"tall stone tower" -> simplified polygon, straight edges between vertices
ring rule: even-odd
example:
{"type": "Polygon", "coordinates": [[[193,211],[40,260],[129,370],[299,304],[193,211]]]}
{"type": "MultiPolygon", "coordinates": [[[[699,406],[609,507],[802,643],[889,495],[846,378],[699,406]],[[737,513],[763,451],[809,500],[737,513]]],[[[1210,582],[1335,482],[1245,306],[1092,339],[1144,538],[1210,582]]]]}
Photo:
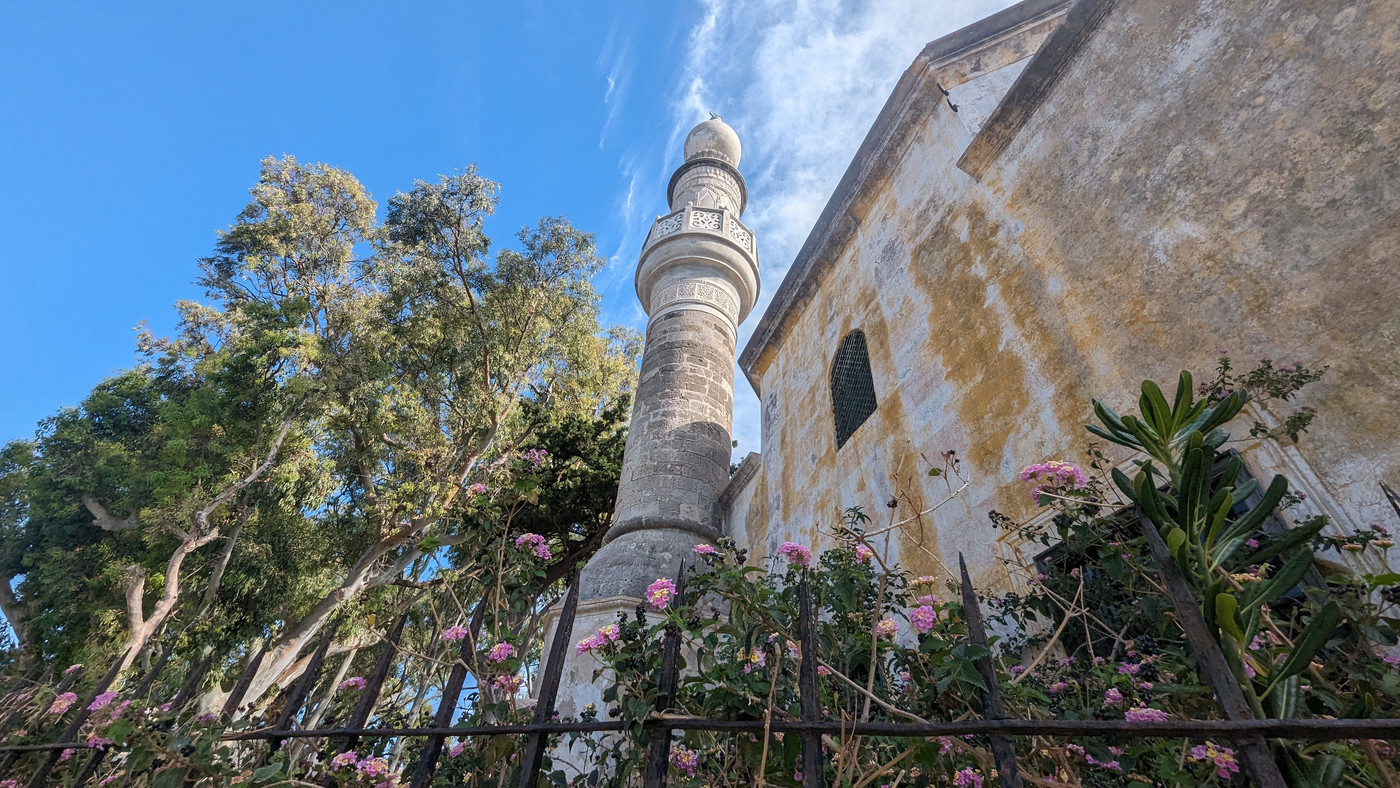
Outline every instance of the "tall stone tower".
{"type": "Polygon", "coordinates": [[[602,548],[583,572],[581,600],[640,596],[655,578],[674,575],[679,562],[696,543],[720,537],[719,498],[729,479],[735,351],[738,327],[754,306],[759,290],[755,235],[739,221],[747,201],[746,183],[737,168],[742,151],[738,135],[716,115],[691,130],[684,143],[684,161],[671,178],[667,194],[671,212],[657,218],[643,246],[635,280],[637,294],[649,317],[639,381],[626,447],[613,524],[602,548]]]}
{"type": "MultiPolygon", "coordinates": [[[[582,571],[573,640],[586,637],[642,602],[646,587],[660,577],[672,577],[697,543],[715,541],[721,534],[720,496],[729,479],[735,352],[738,326],[753,308],[759,289],[755,237],[739,220],[746,204],[746,185],[737,168],[742,150],[736,132],[715,115],[689,132],[684,145],[685,162],[673,174],[668,191],[670,213],[657,218],[643,246],[635,280],[637,294],[649,317],[641,367],[612,526],[601,549],[582,571]]],[[[592,684],[595,657],[568,650],[556,709],[565,717],[579,714],[586,704],[601,704],[601,687],[592,684]]],[[[555,755],[564,764],[571,758],[563,749],[555,755]]]]}

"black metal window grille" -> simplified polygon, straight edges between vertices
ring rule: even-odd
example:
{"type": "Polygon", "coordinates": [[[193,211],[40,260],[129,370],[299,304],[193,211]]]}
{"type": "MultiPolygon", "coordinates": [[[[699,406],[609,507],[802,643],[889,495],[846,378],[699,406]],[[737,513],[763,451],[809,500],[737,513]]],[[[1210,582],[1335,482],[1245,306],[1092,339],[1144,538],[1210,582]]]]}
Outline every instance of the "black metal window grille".
{"type": "Polygon", "coordinates": [[[830,379],[836,439],[838,450],[877,408],[877,402],[869,360],[867,344],[862,330],[855,330],[846,335],[835,354],[830,379]]]}

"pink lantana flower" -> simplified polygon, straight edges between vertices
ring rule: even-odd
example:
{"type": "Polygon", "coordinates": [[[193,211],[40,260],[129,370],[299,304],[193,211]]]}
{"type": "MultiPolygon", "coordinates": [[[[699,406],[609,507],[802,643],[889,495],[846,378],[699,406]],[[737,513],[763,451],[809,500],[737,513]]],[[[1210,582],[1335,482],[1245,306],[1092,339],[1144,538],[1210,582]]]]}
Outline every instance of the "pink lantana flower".
{"type": "Polygon", "coordinates": [[[457,757],[465,750],[465,743],[459,740],[452,745],[448,751],[450,757],[457,757]]]}
{"type": "Polygon", "coordinates": [[[698,764],[699,753],[678,745],[670,753],[670,764],[687,777],[691,777],[695,775],[698,764]]]}
{"type": "Polygon", "coordinates": [[[706,544],[697,544],[692,549],[693,553],[701,555],[712,555],[716,553],[716,550],[714,546],[706,544]]]}
{"type": "Polygon", "coordinates": [[[105,708],[118,696],[118,692],[110,691],[97,695],[88,707],[88,711],[96,711],[105,708]]]}
{"type": "Polygon", "coordinates": [[[48,711],[49,714],[58,715],[64,714],[78,699],[77,695],[72,692],[66,692],[57,696],[54,700],[48,711]]]}
{"type": "Polygon", "coordinates": [[[487,659],[494,663],[500,663],[505,661],[515,655],[516,651],[514,646],[507,642],[501,642],[494,645],[488,653],[487,659]]]}
{"type": "Polygon", "coordinates": [[[515,675],[507,675],[505,676],[500,676],[493,680],[492,685],[495,689],[510,695],[514,695],[520,688],[523,684],[523,679],[515,675]]]}
{"type": "Polygon", "coordinates": [[[969,768],[964,768],[959,770],[954,774],[953,785],[956,786],[970,788],[982,788],[985,779],[975,771],[969,768]]]}
{"type": "Polygon", "coordinates": [[[856,561],[863,563],[867,563],[874,557],[874,551],[864,544],[856,545],[855,551],[856,561]]]}
{"type": "Polygon", "coordinates": [[[380,757],[367,758],[359,762],[356,767],[360,775],[367,778],[371,778],[383,776],[389,774],[389,765],[387,759],[380,757]]]}
{"type": "Polygon", "coordinates": [[[340,753],[332,758],[329,768],[333,771],[355,765],[359,759],[358,755],[355,751],[351,750],[340,753]]]}
{"type": "Polygon", "coordinates": [[[937,614],[933,607],[928,605],[921,605],[913,610],[910,616],[911,622],[918,632],[923,633],[929,632],[935,624],[937,619],[937,614]]]}
{"type": "Polygon", "coordinates": [[[355,676],[345,680],[338,686],[337,690],[343,690],[352,688],[362,690],[368,685],[366,681],[363,677],[355,676]]]}
{"type": "Polygon", "coordinates": [[[1207,740],[1206,744],[1194,746],[1190,751],[1190,759],[1197,761],[1209,761],[1213,763],[1218,777],[1223,780],[1229,780],[1232,774],[1239,772],[1239,767],[1233,749],[1226,747],[1221,747],[1207,740]]]}
{"type": "Polygon", "coordinates": [[[1128,709],[1124,714],[1125,720],[1133,722],[1159,722],[1168,720],[1170,715],[1159,709],[1139,706],[1128,709]]]}
{"type": "Polygon", "coordinates": [[[1089,480],[1083,470],[1069,463],[1057,460],[1027,466],[1020,474],[1021,481],[1036,482],[1030,494],[1035,503],[1046,503],[1041,498],[1041,492],[1062,493],[1087,488],[1089,480]]]}
{"type": "Polygon", "coordinates": [[[886,618],[876,624],[875,629],[877,636],[889,638],[894,636],[898,629],[897,622],[890,618],[886,618]]]}
{"type": "Polygon", "coordinates": [[[535,556],[543,560],[551,560],[552,554],[546,543],[545,539],[542,535],[531,533],[526,533],[516,539],[515,544],[516,549],[532,549],[535,556]]]}
{"type": "Polygon", "coordinates": [[[1120,691],[1115,688],[1109,688],[1104,695],[1104,706],[1115,706],[1121,704],[1123,701],[1123,697],[1120,691]]]}
{"type": "Polygon", "coordinates": [[[810,566],[812,558],[812,553],[810,549],[804,546],[789,541],[783,543],[778,550],[777,554],[787,559],[790,564],[795,564],[805,567],[810,566]]]}
{"type": "Polygon", "coordinates": [[[469,633],[465,627],[459,625],[455,625],[443,631],[441,636],[444,641],[451,642],[459,641],[465,638],[469,633]]]}
{"type": "Polygon", "coordinates": [[[676,594],[676,587],[673,581],[665,578],[661,578],[650,584],[646,590],[646,599],[651,606],[658,610],[664,610],[676,594]]]}

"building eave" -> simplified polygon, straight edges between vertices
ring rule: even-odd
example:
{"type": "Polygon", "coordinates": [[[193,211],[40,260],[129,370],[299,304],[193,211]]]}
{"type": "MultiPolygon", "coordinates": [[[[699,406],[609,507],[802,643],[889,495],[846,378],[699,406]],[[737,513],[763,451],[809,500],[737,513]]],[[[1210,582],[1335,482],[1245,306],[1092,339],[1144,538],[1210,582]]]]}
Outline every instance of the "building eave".
{"type": "Polygon", "coordinates": [[[789,269],[739,357],[738,364],[756,391],[761,387],[757,370],[761,358],[780,343],[785,325],[800,305],[805,302],[823,273],[834,263],[860,223],[853,209],[868,190],[880,181],[879,175],[894,165],[897,155],[922,118],[932,111],[943,98],[943,91],[954,84],[937,85],[937,74],[956,62],[1028,28],[1066,14],[1074,0],[1025,0],[928,44],[900,77],[789,269]]]}

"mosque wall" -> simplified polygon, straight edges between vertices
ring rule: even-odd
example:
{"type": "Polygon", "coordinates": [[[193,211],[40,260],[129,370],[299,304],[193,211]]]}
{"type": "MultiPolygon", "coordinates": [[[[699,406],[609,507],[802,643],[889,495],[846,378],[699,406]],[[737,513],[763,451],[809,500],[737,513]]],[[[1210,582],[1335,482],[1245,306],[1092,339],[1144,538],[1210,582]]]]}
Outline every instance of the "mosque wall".
{"type": "Polygon", "coordinates": [[[1376,482],[1400,483],[1400,265],[1400,81],[1400,6],[1376,0],[1349,5],[1311,0],[1183,3],[1102,2],[1100,18],[1074,20],[1047,42],[1058,59],[1037,55],[1016,85],[981,127],[981,140],[938,93],[936,68],[921,76],[873,165],[848,189],[829,237],[785,300],[781,293],[741,363],[760,393],[764,450],[743,513],[731,507],[729,531],[747,536],[756,557],[771,553],[786,539],[825,546],[844,509],[861,505],[875,530],[908,519],[891,537],[890,555],[917,573],[945,574],[962,551],[979,587],[1012,584],[1000,560],[1016,550],[987,521],[992,508],[1018,519],[1036,514],[1019,468],[1047,459],[1081,460],[1092,395],[1127,408],[1142,378],[1172,381],[1181,367],[1208,373],[1220,349],[1331,368],[1305,399],[1320,415],[1299,447],[1240,445],[1254,473],[1285,472],[1346,527],[1393,521],[1376,482]],[[878,408],[841,448],[836,446],[829,378],[833,353],[854,328],[866,333],[878,408]],[[963,480],[926,475],[948,448],[958,452],[963,480]]]}

